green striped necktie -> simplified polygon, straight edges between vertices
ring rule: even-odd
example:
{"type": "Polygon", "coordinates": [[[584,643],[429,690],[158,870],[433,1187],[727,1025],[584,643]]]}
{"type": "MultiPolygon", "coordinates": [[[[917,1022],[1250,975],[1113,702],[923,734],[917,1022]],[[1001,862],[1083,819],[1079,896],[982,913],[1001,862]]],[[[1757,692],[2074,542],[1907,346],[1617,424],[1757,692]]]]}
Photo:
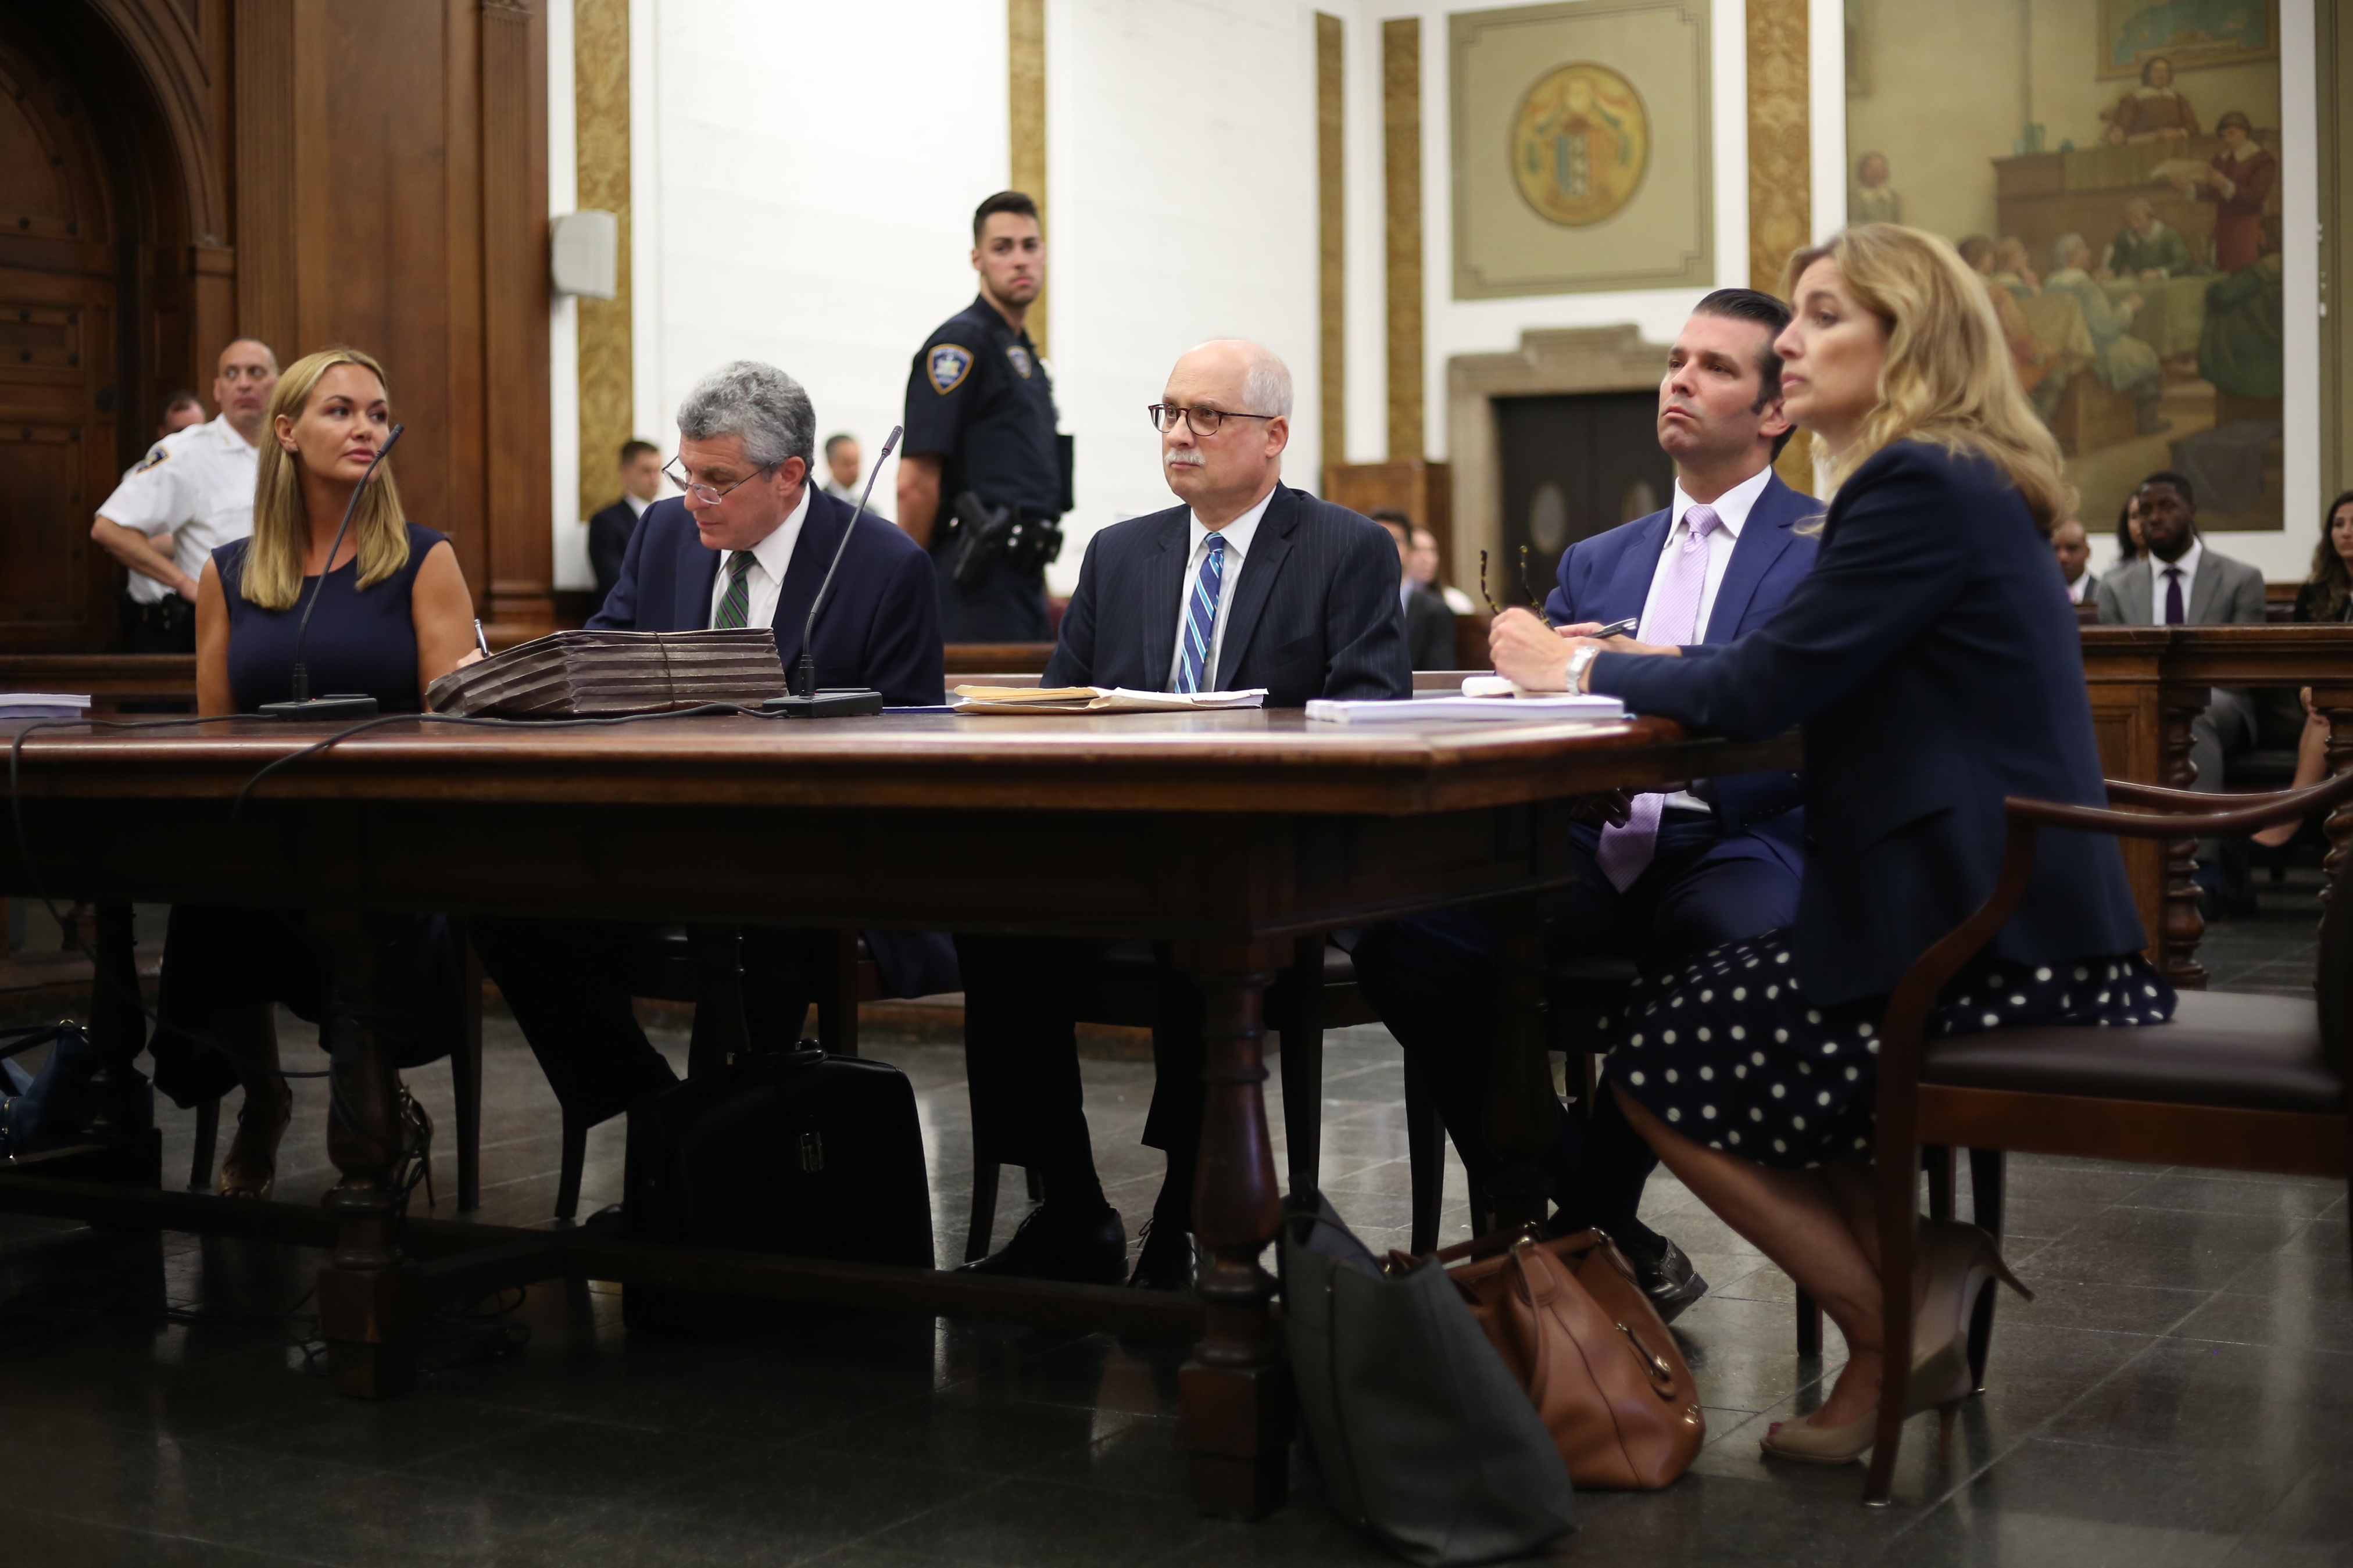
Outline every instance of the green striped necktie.
{"type": "Polygon", "coordinates": [[[745,627],[748,616],[749,596],[748,574],[756,559],[752,551],[743,550],[733,553],[726,566],[731,578],[712,621],[712,629],[734,629],[745,627]]]}

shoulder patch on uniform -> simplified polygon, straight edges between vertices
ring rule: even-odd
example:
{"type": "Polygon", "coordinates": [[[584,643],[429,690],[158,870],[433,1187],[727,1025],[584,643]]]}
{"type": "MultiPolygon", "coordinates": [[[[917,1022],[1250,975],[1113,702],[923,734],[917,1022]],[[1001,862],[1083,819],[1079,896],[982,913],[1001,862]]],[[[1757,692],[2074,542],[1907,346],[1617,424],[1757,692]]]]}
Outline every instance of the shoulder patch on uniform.
{"type": "Polygon", "coordinates": [[[135,467],[133,472],[143,472],[155,467],[166,460],[170,455],[168,449],[161,445],[156,445],[135,467]]]}
{"type": "Polygon", "coordinates": [[[973,363],[973,354],[966,349],[955,343],[941,343],[928,350],[926,363],[928,376],[936,392],[943,395],[955,389],[966,376],[973,363]]]}
{"type": "Polygon", "coordinates": [[[1017,373],[1024,379],[1031,378],[1033,367],[1032,358],[1028,350],[1018,344],[1008,345],[1007,352],[1008,356],[1017,373]]]}

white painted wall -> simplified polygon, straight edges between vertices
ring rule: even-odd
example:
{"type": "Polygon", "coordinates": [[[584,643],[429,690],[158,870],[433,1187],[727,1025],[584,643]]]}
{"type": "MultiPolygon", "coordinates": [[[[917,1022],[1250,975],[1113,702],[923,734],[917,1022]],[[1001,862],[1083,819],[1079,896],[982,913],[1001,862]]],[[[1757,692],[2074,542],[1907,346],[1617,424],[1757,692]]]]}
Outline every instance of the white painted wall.
{"type": "MultiPolygon", "coordinates": [[[[1339,15],[1345,28],[1348,457],[1387,458],[1379,22],[1388,14],[1419,14],[1423,36],[1427,456],[1446,458],[1445,365],[1452,354],[1511,350],[1527,329],[1631,322],[1658,342],[1670,338],[1703,289],[1455,302],[1451,298],[1446,7],[1357,0],[1048,0],[1050,353],[1064,424],[1079,444],[1073,542],[1050,581],[1068,591],[1088,532],[1120,517],[1169,504],[1144,407],[1183,348],[1211,335],[1250,335],[1284,355],[1297,382],[1291,482],[1313,485],[1318,447],[1314,12],[1339,15]]],[[[902,414],[909,361],[932,327],[970,300],[969,211],[1008,180],[1005,16],[995,0],[631,0],[637,406],[639,433],[668,447],[675,405],[700,374],[735,356],[772,359],[810,387],[822,434],[848,428],[871,453],[902,414]]],[[[1712,5],[1716,281],[1746,282],[1747,232],[1744,0],[1712,5]]],[[[1811,0],[1816,233],[1843,218],[1843,34],[1841,0],[1811,0]]],[[[2299,576],[2318,499],[2316,431],[2291,426],[2287,536],[2234,535],[2223,544],[2278,578],[2299,576]]],[[[552,360],[559,580],[586,574],[564,530],[578,531],[570,306],[558,305],[552,360]]],[[[2290,321],[2316,313],[2316,190],[2310,159],[2284,160],[2290,321]]],[[[2290,147],[2314,144],[2313,0],[2283,0],[2284,130],[2290,147]]],[[[551,15],[551,205],[569,209],[572,173],[569,7],[551,15]]],[[[2310,334],[2290,333],[2289,405],[2315,407],[2319,365],[2310,334]]]]}

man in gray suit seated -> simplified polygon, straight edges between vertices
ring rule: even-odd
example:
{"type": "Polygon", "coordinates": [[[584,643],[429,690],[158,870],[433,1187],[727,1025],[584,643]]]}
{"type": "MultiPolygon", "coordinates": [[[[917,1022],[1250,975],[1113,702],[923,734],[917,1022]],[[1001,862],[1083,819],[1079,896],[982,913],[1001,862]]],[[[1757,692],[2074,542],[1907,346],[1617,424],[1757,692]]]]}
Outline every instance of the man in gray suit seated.
{"type": "MultiPolygon", "coordinates": [[[[2114,565],[2097,584],[2098,618],[2101,625],[2178,625],[2263,624],[2266,618],[2264,581],[2258,568],[2207,549],[2197,532],[2194,492],[2188,478],[2162,470],[2145,479],[2134,495],[2147,556],[2114,565]]],[[[2217,794],[2223,788],[2225,758],[2250,751],[2256,745],[2256,710],[2252,694],[2244,689],[2214,688],[2208,707],[2193,721],[2191,757],[2196,773],[2192,789],[2217,794]]],[[[2211,845],[2200,844],[2201,881],[2220,895],[2211,845]]]]}

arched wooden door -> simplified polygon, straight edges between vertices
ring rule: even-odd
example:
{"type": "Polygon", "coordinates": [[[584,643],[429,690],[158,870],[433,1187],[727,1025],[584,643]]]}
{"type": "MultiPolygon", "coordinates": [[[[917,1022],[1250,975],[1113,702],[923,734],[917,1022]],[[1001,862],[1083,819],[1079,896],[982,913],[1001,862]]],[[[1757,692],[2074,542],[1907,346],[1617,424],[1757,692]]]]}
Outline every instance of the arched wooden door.
{"type": "Polygon", "coordinates": [[[0,29],[0,650],[50,651],[103,647],[114,633],[113,570],[90,539],[90,521],[119,474],[118,303],[126,256],[114,194],[82,94],[44,58],[0,29]]]}

